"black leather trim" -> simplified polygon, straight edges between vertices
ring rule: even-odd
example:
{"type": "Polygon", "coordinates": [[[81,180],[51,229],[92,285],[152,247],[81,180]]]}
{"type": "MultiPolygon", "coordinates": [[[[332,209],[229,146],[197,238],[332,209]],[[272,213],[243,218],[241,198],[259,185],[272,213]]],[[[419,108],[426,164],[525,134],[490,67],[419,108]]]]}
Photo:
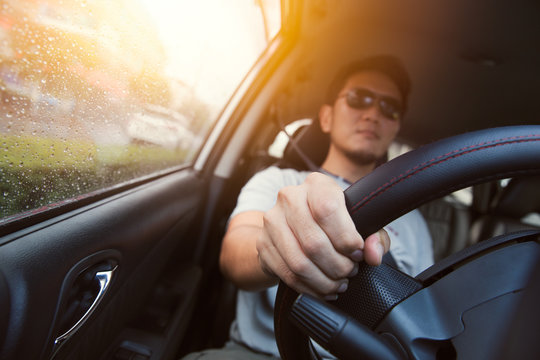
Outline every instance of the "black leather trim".
{"type": "Polygon", "coordinates": [[[516,126],[491,129],[468,133],[439,141],[398,157],[389,164],[385,164],[346,190],[345,194],[347,205],[359,232],[364,236],[375,232],[386,224],[426,202],[471,185],[489,180],[513,176],[540,173],[540,126],[516,126]]]}

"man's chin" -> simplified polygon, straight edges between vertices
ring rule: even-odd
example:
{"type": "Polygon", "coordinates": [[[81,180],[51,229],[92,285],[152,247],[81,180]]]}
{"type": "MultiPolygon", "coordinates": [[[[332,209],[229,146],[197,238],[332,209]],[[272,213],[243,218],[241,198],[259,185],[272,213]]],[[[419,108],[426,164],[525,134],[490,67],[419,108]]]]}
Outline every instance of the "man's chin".
{"type": "Polygon", "coordinates": [[[361,152],[351,152],[346,154],[349,159],[355,163],[361,166],[363,166],[378,163],[381,157],[371,152],[367,152],[363,151],[361,152]]]}

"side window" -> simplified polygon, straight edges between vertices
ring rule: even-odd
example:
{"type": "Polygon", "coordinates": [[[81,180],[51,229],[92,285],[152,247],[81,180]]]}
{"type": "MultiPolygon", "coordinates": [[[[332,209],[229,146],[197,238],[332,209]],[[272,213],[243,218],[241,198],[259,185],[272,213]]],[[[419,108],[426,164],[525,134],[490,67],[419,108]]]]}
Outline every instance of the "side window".
{"type": "Polygon", "coordinates": [[[193,0],[0,0],[0,203],[0,224],[113,188],[121,184],[191,164],[203,143],[219,112],[258,57],[279,30],[280,22],[279,0],[239,0],[233,1],[193,0]]]}

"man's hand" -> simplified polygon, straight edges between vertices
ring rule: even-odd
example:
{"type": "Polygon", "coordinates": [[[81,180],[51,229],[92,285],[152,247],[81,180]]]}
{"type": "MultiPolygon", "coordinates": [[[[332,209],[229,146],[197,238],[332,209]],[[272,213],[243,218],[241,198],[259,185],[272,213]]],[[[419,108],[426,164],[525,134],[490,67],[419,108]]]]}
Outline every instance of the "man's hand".
{"type": "Polygon", "coordinates": [[[302,185],[284,188],[279,192],[276,204],[272,209],[265,213],[262,231],[256,243],[261,268],[267,275],[278,277],[298,292],[304,292],[329,299],[333,299],[346,290],[348,285],[348,278],[355,275],[358,269],[357,263],[362,260],[371,265],[379,265],[385,252],[389,251],[390,241],[384,229],[362,240],[346,208],[343,191],[333,179],[320,173],[312,173],[302,185]]]}

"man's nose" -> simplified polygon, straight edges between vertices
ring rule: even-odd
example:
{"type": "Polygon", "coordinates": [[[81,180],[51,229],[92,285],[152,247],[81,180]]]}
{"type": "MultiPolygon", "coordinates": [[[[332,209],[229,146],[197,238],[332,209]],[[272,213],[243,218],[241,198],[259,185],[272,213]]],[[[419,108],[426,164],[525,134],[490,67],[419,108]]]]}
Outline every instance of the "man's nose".
{"type": "Polygon", "coordinates": [[[362,117],[363,120],[374,121],[379,121],[381,115],[379,107],[378,107],[376,102],[375,102],[365,109],[364,110],[362,117]]]}

